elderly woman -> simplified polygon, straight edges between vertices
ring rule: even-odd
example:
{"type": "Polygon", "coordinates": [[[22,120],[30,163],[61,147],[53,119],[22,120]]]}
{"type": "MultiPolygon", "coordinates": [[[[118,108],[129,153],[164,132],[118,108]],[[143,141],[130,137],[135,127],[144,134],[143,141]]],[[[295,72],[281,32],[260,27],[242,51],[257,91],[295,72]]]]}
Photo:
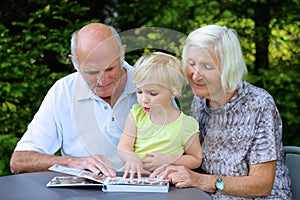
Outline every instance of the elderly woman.
{"type": "Polygon", "coordinates": [[[199,173],[182,166],[170,166],[161,174],[164,178],[168,177],[176,187],[197,187],[211,194],[212,199],[291,199],[290,180],[288,176],[288,170],[284,163],[282,147],[282,121],[272,96],[265,90],[254,86],[243,80],[247,70],[238,36],[233,29],[216,25],[210,25],[197,29],[190,33],[186,40],[182,55],[184,64],[191,87],[195,96],[191,106],[191,115],[198,120],[200,127],[200,135],[203,151],[203,161],[199,173]]]}

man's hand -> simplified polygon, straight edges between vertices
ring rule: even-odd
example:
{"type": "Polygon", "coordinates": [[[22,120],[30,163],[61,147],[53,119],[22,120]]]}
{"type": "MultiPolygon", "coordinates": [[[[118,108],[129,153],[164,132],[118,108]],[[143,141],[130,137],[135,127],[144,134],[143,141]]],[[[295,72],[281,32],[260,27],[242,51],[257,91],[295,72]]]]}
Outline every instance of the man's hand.
{"type": "Polygon", "coordinates": [[[99,154],[85,157],[70,157],[70,161],[68,164],[68,166],[73,168],[90,170],[91,172],[99,174],[100,173],[104,174],[106,176],[115,177],[116,175],[113,164],[102,155],[97,155],[99,154]]]}
{"type": "Polygon", "coordinates": [[[114,169],[113,164],[102,155],[96,155],[83,157],[61,156],[57,156],[45,154],[33,151],[15,151],[12,156],[10,164],[12,174],[13,173],[35,172],[40,171],[47,171],[52,165],[57,164],[66,166],[74,168],[90,170],[91,172],[98,173],[103,173],[104,175],[113,177],[117,175],[114,169]]]}

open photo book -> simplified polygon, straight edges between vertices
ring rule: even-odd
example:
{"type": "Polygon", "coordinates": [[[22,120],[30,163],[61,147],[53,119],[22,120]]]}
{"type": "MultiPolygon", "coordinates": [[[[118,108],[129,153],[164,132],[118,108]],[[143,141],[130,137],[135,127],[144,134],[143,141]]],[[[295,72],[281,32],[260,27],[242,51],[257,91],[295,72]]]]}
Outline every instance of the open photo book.
{"type": "Polygon", "coordinates": [[[57,176],[52,179],[48,184],[47,182],[47,187],[55,187],[78,186],[97,186],[102,187],[102,191],[107,192],[146,192],[167,193],[169,190],[169,180],[163,180],[158,178],[142,177],[141,179],[135,178],[132,179],[128,178],[124,178],[120,176],[114,177],[107,177],[101,174],[96,174],[86,170],[82,170],[68,167],[56,164],[49,168],[49,170],[66,174],[71,176],[57,176]]]}

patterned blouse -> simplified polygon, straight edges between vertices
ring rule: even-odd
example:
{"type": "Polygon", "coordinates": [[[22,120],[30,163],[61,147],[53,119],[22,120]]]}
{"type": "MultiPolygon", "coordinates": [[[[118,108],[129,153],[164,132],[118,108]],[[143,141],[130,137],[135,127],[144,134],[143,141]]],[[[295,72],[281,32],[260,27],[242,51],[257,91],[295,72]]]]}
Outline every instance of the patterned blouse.
{"type": "MultiPolygon", "coordinates": [[[[263,89],[254,86],[242,80],[237,91],[230,101],[222,107],[214,110],[208,106],[208,100],[202,97],[195,96],[191,106],[191,115],[199,121],[200,136],[203,152],[203,162],[201,169],[204,173],[211,174],[218,174],[222,176],[247,176],[249,172],[249,165],[261,163],[276,160],[276,176],[271,195],[267,197],[255,198],[256,199],[291,199],[290,179],[288,175],[288,170],[284,163],[282,143],[282,122],[274,101],[271,95],[263,89]]],[[[211,194],[213,199],[246,199],[223,195],[211,194]]]]}

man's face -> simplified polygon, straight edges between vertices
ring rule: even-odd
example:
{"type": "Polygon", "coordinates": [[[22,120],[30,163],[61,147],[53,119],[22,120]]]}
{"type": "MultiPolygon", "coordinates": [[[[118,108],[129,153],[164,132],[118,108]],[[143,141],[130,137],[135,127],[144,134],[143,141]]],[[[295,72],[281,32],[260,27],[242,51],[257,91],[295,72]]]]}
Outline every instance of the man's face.
{"type": "Polygon", "coordinates": [[[88,84],[90,88],[97,96],[102,97],[108,97],[112,95],[119,80],[121,75],[121,70],[122,68],[120,60],[120,51],[117,45],[113,42],[109,42],[105,41],[107,42],[102,43],[95,48],[87,54],[79,55],[78,60],[79,68],[85,80],[88,84]]]}

